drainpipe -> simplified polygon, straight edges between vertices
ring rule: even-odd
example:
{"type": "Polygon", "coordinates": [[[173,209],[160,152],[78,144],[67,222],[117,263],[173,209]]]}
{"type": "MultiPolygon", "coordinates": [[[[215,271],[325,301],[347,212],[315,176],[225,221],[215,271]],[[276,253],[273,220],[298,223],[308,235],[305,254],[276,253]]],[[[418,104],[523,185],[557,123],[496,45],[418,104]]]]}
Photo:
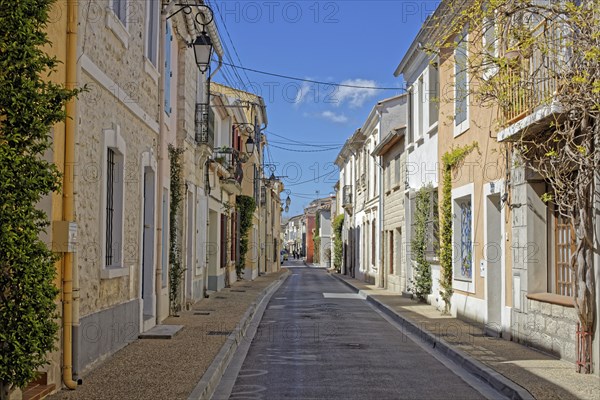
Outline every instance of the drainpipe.
{"type": "Polygon", "coordinates": [[[158,133],[157,156],[158,160],[157,187],[158,207],[156,207],[156,237],[157,255],[156,260],[155,283],[155,291],[156,305],[155,316],[157,326],[161,322],[160,318],[163,300],[161,295],[162,291],[162,266],[163,255],[162,253],[163,245],[162,241],[163,237],[163,201],[164,191],[163,187],[164,183],[163,174],[165,170],[165,163],[169,160],[166,151],[166,139],[164,129],[165,120],[164,115],[165,92],[164,91],[165,51],[164,47],[165,43],[166,26],[167,16],[172,8],[173,3],[171,3],[161,10],[159,37],[159,41],[163,46],[158,45],[160,50],[158,56],[159,76],[158,87],[159,91],[158,102],[159,122],[158,133]]]}
{"type": "MultiPolygon", "coordinates": [[[[64,252],[63,257],[63,282],[62,286],[63,294],[63,382],[66,387],[73,390],[79,383],[73,380],[73,326],[79,324],[78,317],[78,312],[74,312],[76,308],[74,303],[79,297],[73,295],[73,291],[78,292],[78,282],[74,283],[73,264],[73,252],[64,252]]],[[[74,191],[72,170],[75,164],[75,124],[76,106],[75,99],[70,99],[66,105],[67,116],[65,123],[64,166],[62,213],[64,221],[74,221],[74,191]]],[[[77,16],[78,9],[76,0],[67,0],[67,32],[66,73],[66,88],[70,90],[75,88],[77,77],[77,16]]]]}
{"type": "MultiPolygon", "coordinates": [[[[384,234],[383,236],[384,228],[384,203],[383,199],[384,193],[382,186],[383,186],[383,172],[382,161],[383,157],[379,156],[378,170],[379,180],[378,190],[379,192],[379,206],[378,208],[379,212],[378,220],[380,225],[379,228],[379,265],[380,277],[378,287],[385,288],[386,284],[384,262],[384,234]]],[[[381,143],[382,137],[383,136],[381,130],[382,114],[381,110],[377,108],[379,130],[378,128],[378,143],[381,143]]]]}

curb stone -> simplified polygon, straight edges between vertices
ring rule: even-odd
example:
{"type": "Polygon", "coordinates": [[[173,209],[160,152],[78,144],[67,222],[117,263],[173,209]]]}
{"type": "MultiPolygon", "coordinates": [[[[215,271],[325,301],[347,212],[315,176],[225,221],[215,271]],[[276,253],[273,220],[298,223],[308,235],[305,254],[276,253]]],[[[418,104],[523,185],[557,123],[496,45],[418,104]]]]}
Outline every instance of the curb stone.
{"type": "Polygon", "coordinates": [[[443,339],[435,337],[434,335],[397,313],[390,307],[376,299],[364,291],[357,288],[337,274],[330,274],[335,278],[363,297],[392,319],[401,324],[402,328],[414,334],[427,343],[435,347],[435,349],[451,359],[461,367],[487,384],[497,391],[510,399],[517,400],[534,400],[534,397],[524,388],[518,385],[501,374],[477,360],[452,346],[443,339]]]}
{"type": "Polygon", "coordinates": [[[210,399],[218,385],[224,372],[227,368],[240,344],[244,339],[246,332],[259,304],[263,301],[268,300],[277,289],[290,275],[288,271],[271,283],[259,293],[257,300],[251,303],[234,330],[227,338],[217,355],[191,393],[188,397],[188,400],[210,399]]]}

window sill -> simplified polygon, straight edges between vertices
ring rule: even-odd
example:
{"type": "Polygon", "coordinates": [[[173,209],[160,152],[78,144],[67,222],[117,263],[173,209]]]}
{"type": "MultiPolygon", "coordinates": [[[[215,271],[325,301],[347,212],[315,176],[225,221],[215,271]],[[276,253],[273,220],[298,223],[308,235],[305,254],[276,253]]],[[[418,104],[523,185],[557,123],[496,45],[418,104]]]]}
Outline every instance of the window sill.
{"type": "Polygon", "coordinates": [[[438,123],[437,121],[432,125],[430,126],[426,134],[429,136],[432,136],[437,133],[438,127],[438,123]]]}
{"type": "Polygon", "coordinates": [[[424,137],[425,136],[420,136],[416,139],[415,143],[418,145],[419,145],[423,144],[425,140],[424,137]]]}
{"type": "Polygon", "coordinates": [[[530,300],[563,306],[564,307],[574,308],[574,301],[572,297],[550,293],[532,293],[525,296],[530,300]]]}
{"type": "Polygon", "coordinates": [[[106,12],[106,27],[110,29],[114,34],[122,43],[125,49],[128,49],[128,42],[130,36],[125,26],[114,13],[109,7],[106,12]]]}
{"type": "Polygon", "coordinates": [[[468,293],[475,293],[475,284],[473,279],[469,281],[461,279],[453,278],[453,280],[452,287],[456,290],[468,293]]]}
{"type": "Polygon", "coordinates": [[[414,150],[414,143],[412,142],[406,147],[406,151],[411,152],[414,150]]]}
{"type": "Polygon", "coordinates": [[[104,268],[101,272],[101,279],[108,280],[108,279],[112,279],[129,275],[129,268],[119,267],[114,267],[110,268],[104,268]]]}
{"type": "Polygon", "coordinates": [[[465,133],[469,128],[469,123],[468,119],[459,124],[454,126],[454,138],[455,138],[465,133]]]}
{"type": "Polygon", "coordinates": [[[144,69],[147,74],[152,78],[154,82],[158,85],[159,76],[160,76],[159,72],[157,69],[148,58],[144,57],[144,69]]]}

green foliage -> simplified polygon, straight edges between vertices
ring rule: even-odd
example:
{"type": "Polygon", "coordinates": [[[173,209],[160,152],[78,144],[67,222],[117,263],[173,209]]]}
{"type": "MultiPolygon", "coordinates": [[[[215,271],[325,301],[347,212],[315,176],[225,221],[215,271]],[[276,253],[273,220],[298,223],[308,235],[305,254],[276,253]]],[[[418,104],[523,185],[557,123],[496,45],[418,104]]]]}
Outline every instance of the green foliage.
{"type": "Polygon", "coordinates": [[[440,262],[441,266],[440,287],[440,295],[445,303],[445,312],[448,313],[451,305],[450,301],[453,293],[452,281],[453,273],[452,236],[453,236],[452,223],[452,171],[459,166],[468,154],[478,147],[478,142],[473,142],[472,144],[461,147],[453,148],[447,152],[442,157],[442,199],[440,207],[440,262]]]}
{"type": "Polygon", "coordinates": [[[316,263],[320,263],[320,251],[321,239],[319,235],[320,229],[320,215],[321,215],[320,211],[317,211],[315,215],[315,226],[313,238],[314,247],[313,250],[313,263],[318,264],[316,263]]]}
{"type": "Polygon", "coordinates": [[[253,224],[253,215],[256,208],[256,203],[253,197],[249,196],[241,195],[236,197],[236,206],[240,214],[240,260],[236,267],[237,276],[241,279],[244,268],[245,268],[246,256],[249,246],[249,241],[248,234],[253,224]]]}
{"type": "Polygon", "coordinates": [[[169,297],[171,314],[176,315],[181,309],[180,292],[182,279],[185,269],[182,262],[182,258],[180,238],[180,227],[179,222],[181,218],[179,214],[183,197],[182,166],[182,158],[183,150],[170,145],[168,148],[170,164],[170,182],[171,187],[170,196],[170,228],[169,232],[170,236],[169,251],[169,297]]]}
{"type": "Polygon", "coordinates": [[[341,271],[343,252],[343,248],[342,233],[344,221],[344,213],[335,217],[333,223],[333,230],[335,235],[334,244],[334,266],[339,273],[341,271]]]}
{"type": "Polygon", "coordinates": [[[411,289],[420,301],[425,301],[427,296],[431,293],[432,281],[430,265],[426,258],[426,253],[427,245],[426,240],[427,226],[426,226],[430,211],[431,206],[430,202],[430,193],[433,189],[430,183],[427,187],[423,187],[418,191],[416,199],[416,211],[414,216],[415,222],[415,233],[411,245],[412,254],[415,256],[416,266],[414,278],[412,281],[413,287],[411,289]]]}
{"type": "Polygon", "coordinates": [[[0,36],[0,269],[0,385],[6,387],[23,387],[35,378],[37,369],[47,363],[47,353],[55,348],[58,325],[55,321],[57,314],[55,301],[59,291],[54,284],[56,258],[38,236],[48,225],[47,215],[36,207],[42,197],[60,189],[61,176],[55,165],[41,158],[52,145],[52,139],[49,134],[51,126],[66,119],[64,105],[78,93],[43,79],[55,70],[58,61],[45,53],[41,48],[49,43],[45,29],[52,0],[21,0],[17,2],[0,1],[0,23],[3,32],[0,36]]]}
{"type": "Polygon", "coordinates": [[[320,263],[320,252],[321,238],[318,236],[313,236],[314,247],[313,252],[313,263],[317,264],[320,263]]]}

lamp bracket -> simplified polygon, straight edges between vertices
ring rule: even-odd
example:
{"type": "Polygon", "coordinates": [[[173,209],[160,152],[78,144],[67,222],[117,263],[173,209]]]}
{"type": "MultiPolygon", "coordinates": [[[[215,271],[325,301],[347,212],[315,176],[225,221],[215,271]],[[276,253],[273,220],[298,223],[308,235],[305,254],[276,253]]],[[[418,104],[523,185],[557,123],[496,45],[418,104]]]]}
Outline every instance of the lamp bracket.
{"type": "Polygon", "coordinates": [[[175,3],[175,6],[180,8],[173,13],[167,16],[167,20],[182,12],[186,15],[190,15],[193,11],[193,7],[197,7],[195,8],[205,10],[208,12],[208,20],[204,22],[204,13],[200,12],[197,13],[194,18],[195,23],[202,26],[203,32],[205,31],[205,27],[211,23],[214,19],[214,14],[211,8],[206,5],[202,4],[198,4],[180,3],[175,3]]]}

